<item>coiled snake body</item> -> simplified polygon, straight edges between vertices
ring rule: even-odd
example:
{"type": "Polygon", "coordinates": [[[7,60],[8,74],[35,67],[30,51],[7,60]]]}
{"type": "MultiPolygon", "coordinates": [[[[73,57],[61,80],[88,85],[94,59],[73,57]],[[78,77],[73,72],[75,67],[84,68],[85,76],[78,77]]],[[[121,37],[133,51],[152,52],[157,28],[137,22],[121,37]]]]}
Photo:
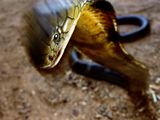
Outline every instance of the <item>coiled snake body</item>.
{"type": "Polygon", "coordinates": [[[125,86],[132,91],[142,91],[148,89],[148,83],[149,75],[148,70],[143,64],[136,60],[130,55],[125,50],[121,41],[125,40],[124,38],[128,39],[137,37],[139,32],[144,35],[146,33],[144,30],[149,28],[148,20],[142,16],[138,16],[120,17],[116,18],[115,12],[111,4],[104,0],[97,0],[93,1],[83,0],[44,0],[34,6],[33,9],[28,18],[29,24],[29,37],[30,41],[28,43],[29,49],[31,54],[34,59],[36,64],[40,67],[45,69],[52,68],[59,62],[70,39],[72,40],[76,48],[80,53],[85,55],[97,63],[88,63],[84,61],[79,60],[77,53],[73,50],[72,57],[73,62],[72,65],[74,70],[85,75],[98,77],[98,75],[103,75],[98,78],[104,78],[103,76],[107,73],[106,78],[112,82],[112,80],[119,84],[125,86]],[[117,23],[124,24],[123,21],[130,21],[141,26],[138,30],[132,33],[126,34],[119,34],[118,27],[117,23]],[[88,72],[90,73],[86,73],[88,68],[88,72]],[[98,74],[96,76],[96,70],[98,74]]]}

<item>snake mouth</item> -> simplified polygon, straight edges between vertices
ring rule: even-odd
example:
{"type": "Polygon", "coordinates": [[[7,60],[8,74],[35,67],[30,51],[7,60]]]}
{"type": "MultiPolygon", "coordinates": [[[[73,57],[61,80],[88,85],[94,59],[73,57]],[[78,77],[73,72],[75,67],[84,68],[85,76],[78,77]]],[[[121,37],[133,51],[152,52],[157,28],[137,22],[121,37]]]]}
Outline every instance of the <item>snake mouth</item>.
{"type": "Polygon", "coordinates": [[[49,62],[50,60],[49,64],[46,65],[41,67],[43,69],[50,69],[56,66],[60,60],[60,59],[62,55],[62,50],[60,49],[55,56],[53,54],[49,54],[47,59],[48,59],[49,62]]]}

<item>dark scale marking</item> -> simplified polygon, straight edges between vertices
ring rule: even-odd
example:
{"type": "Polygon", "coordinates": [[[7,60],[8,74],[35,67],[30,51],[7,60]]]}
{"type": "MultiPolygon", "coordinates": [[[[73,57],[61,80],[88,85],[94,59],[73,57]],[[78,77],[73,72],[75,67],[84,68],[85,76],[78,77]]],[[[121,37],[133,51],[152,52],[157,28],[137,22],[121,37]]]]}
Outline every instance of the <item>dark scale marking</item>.
{"type": "Polygon", "coordinates": [[[72,4],[74,4],[74,7],[78,7],[79,10],[81,5],[80,1],[76,1],[79,3],[76,4],[73,0],[72,4]]]}
{"type": "Polygon", "coordinates": [[[73,20],[75,19],[71,17],[70,17],[68,12],[66,8],[66,12],[65,10],[67,18],[73,20]]]}
{"type": "Polygon", "coordinates": [[[52,60],[54,59],[52,55],[49,55],[48,58],[50,61],[54,61],[52,60]]]}
{"type": "Polygon", "coordinates": [[[54,49],[50,46],[49,46],[51,51],[54,51],[54,49]]]}
{"type": "Polygon", "coordinates": [[[76,4],[73,0],[72,3],[74,6],[75,7],[74,11],[74,15],[75,17],[75,12],[77,7],[79,12],[80,12],[82,8],[81,7],[81,2],[78,0],[78,4],[76,4]]]}

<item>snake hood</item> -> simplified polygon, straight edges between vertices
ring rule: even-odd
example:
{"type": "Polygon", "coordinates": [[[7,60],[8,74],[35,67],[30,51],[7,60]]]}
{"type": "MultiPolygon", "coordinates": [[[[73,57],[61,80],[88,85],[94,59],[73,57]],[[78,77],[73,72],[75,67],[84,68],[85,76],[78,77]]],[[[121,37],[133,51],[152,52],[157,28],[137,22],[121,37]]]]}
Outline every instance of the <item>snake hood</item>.
{"type": "Polygon", "coordinates": [[[32,11],[30,12],[26,15],[27,21],[29,25],[27,28],[28,38],[29,38],[28,47],[29,52],[34,60],[35,64],[42,68],[52,68],[57,65],[61,58],[70,39],[74,30],[83,8],[87,3],[90,3],[86,0],[41,0],[40,2],[36,3],[33,7],[32,11]]]}

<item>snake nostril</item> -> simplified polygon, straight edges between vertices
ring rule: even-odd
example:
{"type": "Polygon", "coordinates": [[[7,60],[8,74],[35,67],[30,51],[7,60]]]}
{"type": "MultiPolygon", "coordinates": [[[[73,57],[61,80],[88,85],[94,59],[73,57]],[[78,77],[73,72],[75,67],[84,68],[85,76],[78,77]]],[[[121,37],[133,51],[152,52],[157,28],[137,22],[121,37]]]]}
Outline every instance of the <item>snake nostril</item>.
{"type": "Polygon", "coordinates": [[[50,55],[48,56],[49,60],[53,61],[54,57],[53,59],[53,55],[50,55]]]}

